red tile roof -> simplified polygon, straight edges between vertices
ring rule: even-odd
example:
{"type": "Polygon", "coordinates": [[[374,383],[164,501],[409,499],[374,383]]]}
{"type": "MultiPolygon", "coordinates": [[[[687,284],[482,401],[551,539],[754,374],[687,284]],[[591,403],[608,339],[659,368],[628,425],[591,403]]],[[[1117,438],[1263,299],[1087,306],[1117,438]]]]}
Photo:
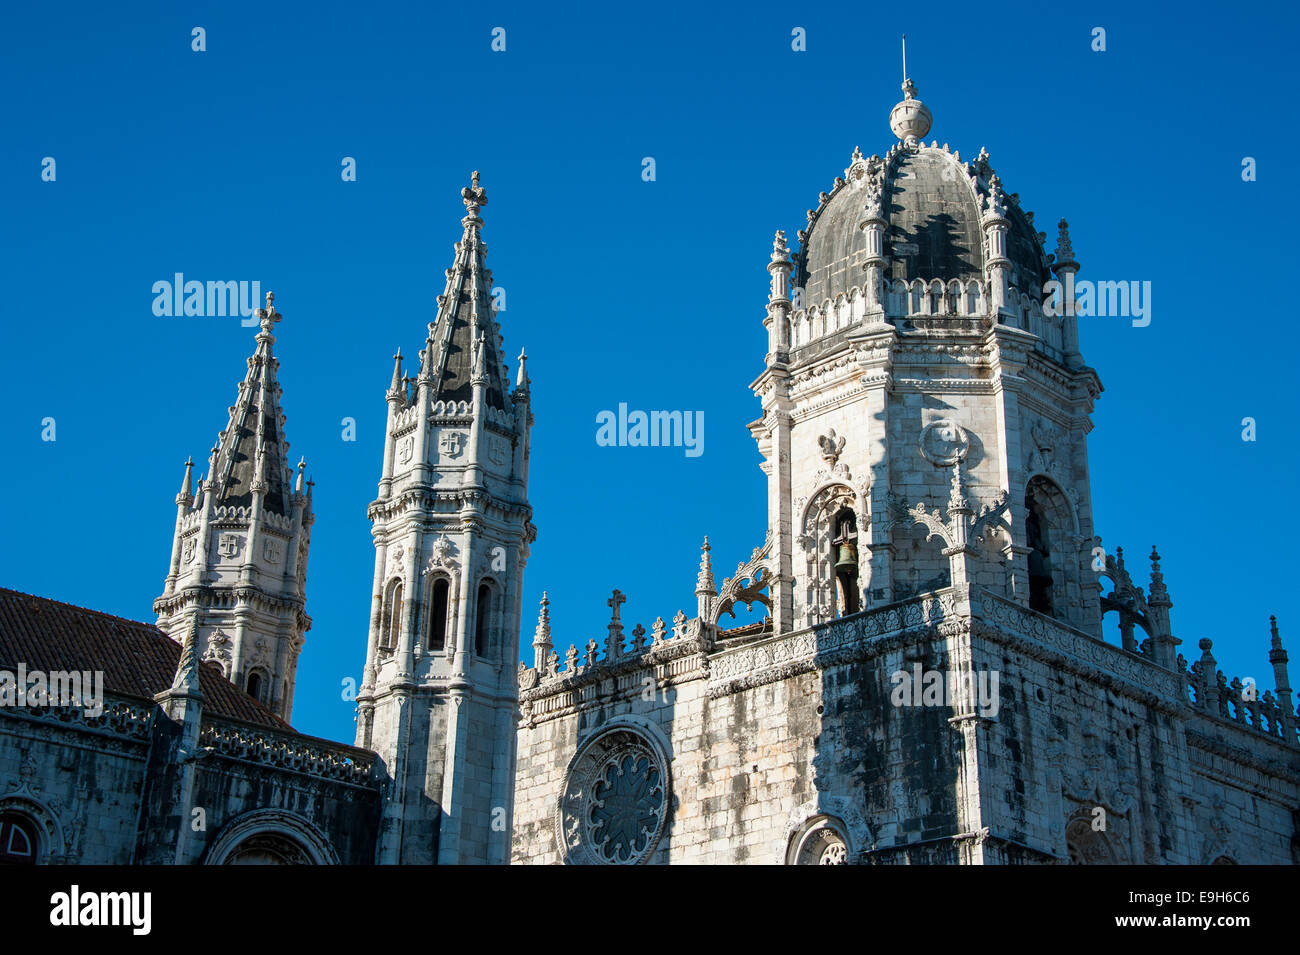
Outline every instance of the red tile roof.
{"type": "MultiPolygon", "coordinates": [[[[105,693],[149,699],[172,685],[182,648],[155,626],[0,587],[0,668],[14,671],[21,662],[29,671],[103,671],[105,693]]],[[[204,715],[221,717],[282,730],[292,729],[267,708],[227,680],[215,663],[204,663],[200,669],[200,683],[204,698],[204,715]]]]}

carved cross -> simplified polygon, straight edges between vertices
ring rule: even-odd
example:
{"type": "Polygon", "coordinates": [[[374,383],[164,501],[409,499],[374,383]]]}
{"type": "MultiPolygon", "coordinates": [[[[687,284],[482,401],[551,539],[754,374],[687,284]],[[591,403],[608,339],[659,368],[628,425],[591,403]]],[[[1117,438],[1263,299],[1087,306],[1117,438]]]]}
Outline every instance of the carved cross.
{"type": "Polygon", "coordinates": [[[612,623],[619,624],[621,605],[626,602],[626,598],[619,589],[615,589],[611,597],[607,602],[607,606],[610,606],[612,610],[612,623]]]}

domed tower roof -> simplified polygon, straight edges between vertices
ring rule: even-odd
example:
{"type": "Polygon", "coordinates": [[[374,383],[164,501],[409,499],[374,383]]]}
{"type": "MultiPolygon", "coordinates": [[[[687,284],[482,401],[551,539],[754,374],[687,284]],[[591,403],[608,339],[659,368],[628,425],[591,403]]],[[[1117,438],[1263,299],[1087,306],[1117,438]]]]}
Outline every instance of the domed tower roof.
{"type": "Polygon", "coordinates": [[[1011,262],[1009,284],[1022,292],[1041,298],[1044,284],[1051,278],[1041,235],[1033,228],[1032,215],[1021,210],[1017,195],[1005,195],[983,149],[975,162],[965,162],[946,145],[917,143],[916,138],[929,130],[930,112],[914,95],[915,88],[909,79],[904,85],[906,97],[891,112],[891,127],[904,138],[882,156],[865,157],[856,149],[843,177],[836,177],[831,191],[822,193],[817,207],[808,211],[808,228],[799,233],[801,249],[796,257],[796,286],[803,287],[808,305],[821,303],[862,284],[866,250],[861,229],[870,202],[879,201],[881,218],[887,221],[884,252],[888,262],[884,275],[888,280],[984,280],[987,255],[981,221],[991,200],[999,204],[1008,223],[1007,257],[1011,262]]]}

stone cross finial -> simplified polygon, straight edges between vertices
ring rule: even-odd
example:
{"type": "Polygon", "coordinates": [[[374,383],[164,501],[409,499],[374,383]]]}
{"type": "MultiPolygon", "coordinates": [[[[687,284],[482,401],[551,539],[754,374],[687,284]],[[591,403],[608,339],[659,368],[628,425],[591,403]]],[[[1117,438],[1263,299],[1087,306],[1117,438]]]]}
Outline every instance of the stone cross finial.
{"type": "Polygon", "coordinates": [[[607,639],[606,656],[607,660],[612,661],[616,659],[621,655],[623,648],[623,627],[620,620],[620,613],[621,605],[626,602],[626,597],[616,588],[606,604],[612,608],[612,619],[608,626],[609,634],[607,639]]]}
{"type": "Polygon", "coordinates": [[[626,598],[619,589],[615,589],[606,604],[612,608],[612,622],[618,623],[620,619],[620,609],[622,604],[626,602],[626,598]]]}

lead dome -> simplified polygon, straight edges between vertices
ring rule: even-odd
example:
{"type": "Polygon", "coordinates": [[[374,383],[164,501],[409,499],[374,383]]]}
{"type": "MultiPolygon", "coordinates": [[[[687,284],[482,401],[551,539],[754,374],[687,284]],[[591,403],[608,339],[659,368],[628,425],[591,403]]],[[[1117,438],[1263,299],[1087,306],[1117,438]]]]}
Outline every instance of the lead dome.
{"type": "Polygon", "coordinates": [[[891,112],[891,127],[904,137],[883,156],[864,156],[856,149],[844,174],[808,213],[808,227],[799,233],[800,249],[795,258],[795,285],[804,289],[808,306],[831,300],[863,284],[863,267],[868,257],[862,229],[871,202],[878,196],[878,217],[886,223],[883,252],[887,262],[882,275],[889,282],[985,280],[990,257],[985,244],[983,222],[988,215],[1001,215],[1007,222],[1008,285],[1019,292],[1041,299],[1044,284],[1051,278],[1049,260],[1031,214],[1021,209],[1018,196],[1004,192],[984,150],[970,163],[946,145],[917,143],[912,135],[929,131],[930,111],[912,95],[916,89],[909,79],[903,87],[908,96],[891,112]]]}

